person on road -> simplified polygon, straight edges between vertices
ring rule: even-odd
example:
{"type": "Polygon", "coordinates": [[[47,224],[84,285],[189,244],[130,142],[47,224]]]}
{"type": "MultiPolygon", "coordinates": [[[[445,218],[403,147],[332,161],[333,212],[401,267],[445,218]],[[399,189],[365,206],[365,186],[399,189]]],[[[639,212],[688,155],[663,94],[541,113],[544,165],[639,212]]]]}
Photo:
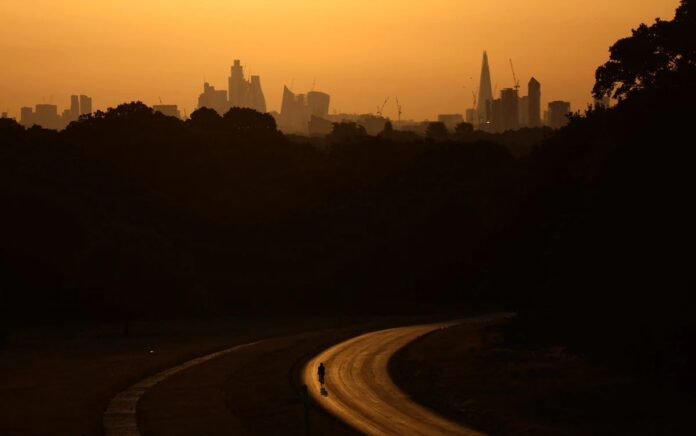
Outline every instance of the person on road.
{"type": "Polygon", "coordinates": [[[321,385],[323,386],[325,381],[325,367],[323,362],[319,364],[318,371],[318,378],[321,385]]]}

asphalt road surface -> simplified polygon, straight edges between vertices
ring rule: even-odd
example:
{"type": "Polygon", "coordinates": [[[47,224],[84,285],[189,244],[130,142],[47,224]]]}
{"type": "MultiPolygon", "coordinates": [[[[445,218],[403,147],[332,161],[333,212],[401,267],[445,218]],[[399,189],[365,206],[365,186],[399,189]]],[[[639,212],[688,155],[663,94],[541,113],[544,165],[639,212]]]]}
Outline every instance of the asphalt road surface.
{"type": "Polygon", "coordinates": [[[452,422],[415,403],[392,382],[388,373],[388,361],[394,353],[418,337],[435,330],[455,325],[457,323],[438,323],[432,324],[395,328],[369,333],[356,337],[329,348],[310,360],[304,368],[302,377],[313,399],[331,413],[362,433],[370,435],[396,434],[403,435],[480,435],[481,433],[452,422]],[[320,362],[324,362],[326,369],[326,384],[323,393],[318,381],[317,370],[320,362]]]}

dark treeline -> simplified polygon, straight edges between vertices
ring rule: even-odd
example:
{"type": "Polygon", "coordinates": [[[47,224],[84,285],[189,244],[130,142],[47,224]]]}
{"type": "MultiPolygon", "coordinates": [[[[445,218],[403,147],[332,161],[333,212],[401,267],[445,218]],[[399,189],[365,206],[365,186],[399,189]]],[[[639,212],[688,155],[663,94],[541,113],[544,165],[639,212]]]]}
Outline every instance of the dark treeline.
{"type": "Polygon", "coordinates": [[[223,117],[208,109],[197,110],[187,122],[156,113],[141,103],[130,103],[80,119],[60,133],[36,127],[26,130],[11,121],[3,119],[1,156],[3,304],[8,316],[34,320],[208,313],[291,312],[361,312],[384,313],[423,308],[422,303],[440,309],[455,301],[472,301],[463,295],[482,286],[488,266],[498,254],[502,230],[510,227],[518,194],[520,165],[507,148],[491,142],[438,141],[412,138],[406,141],[361,135],[352,124],[337,125],[333,134],[317,143],[308,144],[290,140],[277,131],[272,117],[245,109],[233,109],[223,117]]]}
{"type": "Polygon", "coordinates": [[[613,109],[595,109],[573,117],[568,126],[554,134],[542,129],[494,136],[470,131],[464,126],[449,136],[416,138],[388,129],[376,137],[365,136],[356,125],[339,124],[325,139],[301,141],[281,135],[271,116],[236,107],[223,117],[203,108],[184,121],[159,114],[136,102],[81,118],[60,132],[23,128],[9,119],[0,120],[0,313],[4,321],[87,320],[253,313],[368,313],[425,312],[483,308],[518,310],[531,338],[570,344],[589,353],[610,351],[625,358],[641,357],[655,367],[672,368],[692,362],[693,307],[687,299],[693,290],[694,190],[693,103],[696,99],[693,2],[684,0],[674,20],[641,27],[611,48],[611,61],[599,68],[596,95],[614,94],[621,102],[613,109]]]}

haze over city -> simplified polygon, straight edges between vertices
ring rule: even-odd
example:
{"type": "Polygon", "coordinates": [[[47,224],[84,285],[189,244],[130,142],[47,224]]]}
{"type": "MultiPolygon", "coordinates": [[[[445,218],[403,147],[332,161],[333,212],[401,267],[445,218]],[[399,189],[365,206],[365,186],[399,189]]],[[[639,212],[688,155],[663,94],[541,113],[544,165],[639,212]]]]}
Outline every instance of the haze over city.
{"type": "MultiPolygon", "coordinates": [[[[482,50],[489,52],[493,86],[498,90],[514,85],[508,59],[513,59],[519,80],[524,84],[533,76],[543,84],[542,107],[550,100],[568,100],[575,111],[588,105],[596,67],[604,60],[610,43],[629,34],[638,22],[651,22],[657,17],[672,19],[678,0],[620,1],[529,1],[437,0],[432,2],[359,0],[350,3],[303,0],[248,2],[209,0],[187,1],[127,1],[111,2],[36,0],[4,3],[0,25],[0,55],[4,61],[0,74],[0,110],[18,118],[20,107],[49,102],[65,107],[74,93],[93,96],[95,110],[138,99],[152,105],[162,100],[192,113],[204,80],[220,87],[226,83],[232,59],[243,59],[246,74],[261,75],[269,110],[279,110],[284,84],[303,92],[315,86],[332,95],[331,112],[359,113],[374,112],[387,96],[399,96],[405,117],[411,119],[435,119],[438,113],[462,113],[473,104],[471,92],[477,90],[482,50]]],[[[394,99],[383,111],[385,116],[396,118],[394,99]]]]}

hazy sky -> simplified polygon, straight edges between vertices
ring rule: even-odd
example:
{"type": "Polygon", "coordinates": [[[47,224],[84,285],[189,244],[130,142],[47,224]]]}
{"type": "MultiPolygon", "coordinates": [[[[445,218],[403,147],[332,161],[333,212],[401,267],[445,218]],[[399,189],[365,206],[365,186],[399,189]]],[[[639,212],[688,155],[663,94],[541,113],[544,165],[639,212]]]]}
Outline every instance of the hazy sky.
{"type": "Polygon", "coordinates": [[[98,109],[126,101],[143,100],[146,104],[175,103],[190,113],[195,107],[204,79],[225,90],[232,60],[238,57],[251,73],[260,75],[269,110],[279,110],[283,84],[292,84],[296,92],[308,91],[316,79],[316,89],[332,94],[331,108],[345,112],[371,112],[388,96],[392,97],[384,114],[396,118],[395,95],[403,103],[403,118],[435,118],[438,113],[461,113],[472,104],[471,90],[477,88],[482,50],[489,51],[493,83],[499,89],[514,84],[508,58],[512,59],[526,95],[526,83],[533,74],[542,84],[542,100],[569,99],[575,110],[588,102],[596,67],[607,59],[609,45],[642,22],[672,18],[679,0],[675,0],[254,0],[0,0],[0,110],[16,116],[21,106],[45,102],[57,103],[60,111],[69,104],[69,94],[91,94],[98,109]]]}

